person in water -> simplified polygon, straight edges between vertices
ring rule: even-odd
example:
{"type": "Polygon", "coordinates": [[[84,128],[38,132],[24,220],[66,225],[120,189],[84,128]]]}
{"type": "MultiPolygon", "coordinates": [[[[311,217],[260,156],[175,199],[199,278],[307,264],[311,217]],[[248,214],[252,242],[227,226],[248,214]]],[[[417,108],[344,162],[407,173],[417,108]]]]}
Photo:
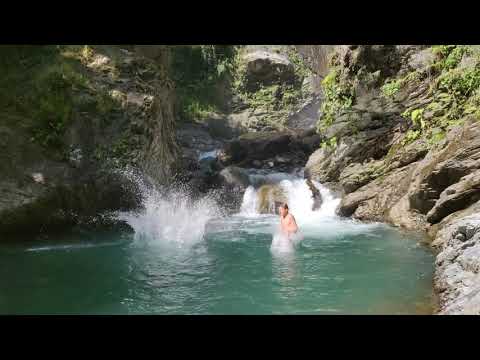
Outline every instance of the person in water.
{"type": "Polygon", "coordinates": [[[286,235],[288,239],[291,239],[292,235],[296,234],[298,230],[298,227],[296,221],[294,217],[289,211],[288,205],[287,203],[283,203],[279,208],[281,227],[282,232],[286,235]]]}

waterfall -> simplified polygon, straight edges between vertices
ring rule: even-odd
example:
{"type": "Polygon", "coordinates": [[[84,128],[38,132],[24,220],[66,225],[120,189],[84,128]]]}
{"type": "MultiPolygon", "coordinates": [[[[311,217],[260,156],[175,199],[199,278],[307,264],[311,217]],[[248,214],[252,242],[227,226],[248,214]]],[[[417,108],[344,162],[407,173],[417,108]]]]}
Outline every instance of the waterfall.
{"type": "MultiPolygon", "coordinates": [[[[291,213],[296,217],[298,222],[303,223],[313,223],[322,218],[336,218],[335,211],[341,199],[335,197],[330,191],[318,182],[313,181],[314,185],[319,189],[323,200],[322,206],[316,211],[313,210],[314,200],[310,189],[305,179],[291,177],[287,174],[274,174],[265,176],[264,182],[271,182],[273,179],[278,180],[278,184],[283,190],[286,196],[291,213]]],[[[258,215],[258,197],[259,199],[258,189],[254,186],[249,186],[244,193],[239,215],[251,217],[258,215]]],[[[261,175],[255,175],[255,181],[262,184],[261,175]]]]}

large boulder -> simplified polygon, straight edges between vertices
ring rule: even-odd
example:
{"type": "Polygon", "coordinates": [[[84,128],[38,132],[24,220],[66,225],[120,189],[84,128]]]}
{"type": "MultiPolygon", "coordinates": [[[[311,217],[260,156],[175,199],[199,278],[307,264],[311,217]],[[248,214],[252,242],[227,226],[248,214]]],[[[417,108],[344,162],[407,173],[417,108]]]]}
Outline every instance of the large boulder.
{"type": "Polygon", "coordinates": [[[421,222],[421,220],[413,216],[407,211],[395,212],[394,204],[398,204],[407,191],[410,184],[411,176],[416,164],[412,164],[402,168],[394,170],[384,177],[380,177],[357,190],[343,197],[341,202],[337,211],[341,216],[352,216],[360,220],[379,221],[387,221],[410,228],[416,228],[421,222]]]}
{"type": "Polygon", "coordinates": [[[210,113],[204,121],[206,128],[211,136],[217,139],[225,140],[229,140],[234,138],[246,132],[246,128],[243,122],[241,117],[237,116],[228,116],[217,113],[210,113]]]}
{"type": "Polygon", "coordinates": [[[291,128],[296,129],[315,129],[318,120],[320,107],[321,107],[321,99],[318,97],[314,97],[308,101],[301,106],[298,110],[288,117],[287,121],[287,125],[291,128]]]}
{"type": "Polygon", "coordinates": [[[343,188],[343,189],[347,194],[355,191],[376,178],[380,175],[384,164],[382,160],[375,160],[364,164],[356,163],[349,164],[341,173],[339,177],[339,181],[343,188]]]}
{"type": "Polygon", "coordinates": [[[264,131],[244,134],[226,144],[219,154],[219,160],[224,166],[235,165],[242,167],[267,168],[271,169],[275,167],[278,171],[284,171],[289,172],[305,165],[307,159],[307,155],[319,140],[315,135],[309,135],[309,140],[299,134],[285,131],[281,132],[277,132],[273,131],[269,132],[264,131]]]}
{"type": "Polygon", "coordinates": [[[293,82],[295,78],[294,66],[289,60],[287,56],[273,52],[257,50],[259,51],[248,52],[244,55],[242,60],[246,65],[246,88],[250,91],[256,91],[260,85],[268,86],[277,83],[293,82]]]}
{"type": "Polygon", "coordinates": [[[440,300],[440,314],[471,314],[480,315],[480,218],[478,213],[461,218],[455,219],[447,224],[437,233],[438,244],[440,244],[440,251],[436,259],[436,267],[434,279],[435,288],[440,300]]]}
{"type": "Polygon", "coordinates": [[[308,130],[300,134],[299,139],[299,144],[303,151],[308,154],[312,154],[313,152],[319,148],[321,142],[321,138],[319,134],[314,130],[308,130]]]}
{"type": "Polygon", "coordinates": [[[431,223],[436,223],[446,216],[457,211],[465,208],[479,200],[480,200],[480,172],[478,170],[460,179],[460,181],[446,188],[440,195],[434,206],[427,214],[427,220],[431,223]]]}
{"type": "MultiPolygon", "coordinates": [[[[416,211],[426,214],[434,207],[442,192],[450,186],[456,183],[463,177],[475,171],[480,168],[480,124],[475,121],[467,121],[464,126],[452,130],[447,136],[447,143],[445,147],[438,151],[431,151],[421,162],[413,175],[413,181],[408,193],[410,207],[416,211]]],[[[436,218],[436,215],[432,215],[432,220],[436,218]]],[[[444,212],[444,216],[449,215],[444,212]]]]}
{"type": "Polygon", "coordinates": [[[338,181],[341,172],[351,163],[357,162],[362,163],[369,160],[376,160],[381,158],[387,154],[394,133],[388,128],[380,128],[378,129],[361,132],[355,135],[343,137],[339,140],[336,146],[325,146],[315,151],[309,158],[305,167],[305,172],[306,176],[320,182],[329,182],[338,181]]]}
{"type": "Polygon", "coordinates": [[[224,162],[231,162],[235,163],[240,162],[246,159],[251,160],[262,160],[273,157],[278,154],[281,154],[289,151],[292,138],[292,136],[285,132],[259,132],[255,133],[250,133],[240,136],[239,138],[228,143],[226,147],[223,149],[222,158],[224,162]]]}
{"type": "MultiPolygon", "coordinates": [[[[422,229],[466,208],[480,199],[479,187],[480,149],[478,138],[480,126],[475,122],[467,122],[462,128],[454,129],[448,134],[445,145],[432,149],[425,155],[428,149],[421,140],[400,148],[398,142],[390,150],[388,155],[380,161],[370,163],[370,165],[355,163],[347,165],[337,178],[347,194],[342,200],[338,210],[341,215],[366,220],[388,221],[396,225],[414,229],[422,229]]],[[[316,166],[323,166],[323,170],[313,169],[324,175],[329,175],[331,157],[327,156],[316,166]]]]}
{"type": "Polygon", "coordinates": [[[411,69],[418,70],[422,70],[426,68],[434,62],[435,58],[435,56],[430,48],[428,48],[415,52],[413,52],[410,56],[408,60],[408,65],[411,69]]]}
{"type": "MultiPolygon", "coordinates": [[[[388,153],[391,146],[398,140],[399,134],[404,126],[405,120],[400,115],[402,108],[398,106],[389,104],[380,97],[369,95],[358,99],[356,104],[350,109],[338,115],[330,126],[320,128],[320,137],[331,146],[324,146],[313,153],[308,160],[305,170],[308,177],[321,182],[333,182],[338,181],[339,177],[346,167],[353,163],[363,163],[382,159],[388,153]],[[334,143],[330,143],[332,139],[336,139],[334,143]]],[[[375,177],[363,181],[364,184],[375,177]]]]}

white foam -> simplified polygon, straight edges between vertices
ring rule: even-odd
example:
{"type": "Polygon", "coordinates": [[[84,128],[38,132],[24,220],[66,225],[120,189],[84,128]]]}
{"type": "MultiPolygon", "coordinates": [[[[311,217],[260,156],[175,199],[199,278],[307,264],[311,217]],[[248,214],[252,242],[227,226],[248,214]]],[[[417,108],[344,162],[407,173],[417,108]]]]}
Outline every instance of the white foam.
{"type": "Polygon", "coordinates": [[[200,153],[198,159],[199,161],[208,158],[217,158],[219,150],[217,149],[216,149],[209,151],[200,153]]]}
{"type": "MultiPolygon", "coordinates": [[[[320,240],[324,239],[327,240],[336,239],[345,236],[362,233],[371,233],[377,231],[379,227],[384,225],[376,223],[365,224],[354,220],[343,219],[336,215],[336,210],[341,200],[340,198],[335,197],[333,193],[321,184],[314,181],[314,185],[319,189],[322,199],[322,204],[320,208],[314,211],[313,206],[314,202],[311,191],[304,178],[293,178],[287,174],[276,174],[268,180],[279,179],[278,184],[284,189],[289,206],[290,212],[295,218],[300,230],[299,236],[303,238],[303,234],[320,240]]],[[[238,217],[254,219],[255,218],[259,219],[267,215],[259,215],[257,211],[258,195],[257,190],[252,186],[246,190],[238,217]]],[[[268,227],[271,235],[272,233],[272,251],[279,253],[292,251],[295,246],[289,248],[288,244],[277,231],[278,218],[273,215],[268,215],[267,218],[273,226],[268,227]]]]}
{"type": "Polygon", "coordinates": [[[271,249],[272,253],[278,254],[283,253],[289,253],[294,251],[296,246],[303,240],[303,236],[301,232],[298,232],[289,236],[281,232],[279,228],[277,228],[273,235],[273,237],[270,249],[271,249]]]}
{"type": "Polygon", "coordinates": [[[249,217],[256,217],[258,214],[257,209],[258,201],[258,197],[256,189],[252,186],[249,186],[246,190],[243,196],[242,205],[241,203],[240,213],[242,216],[249,217]]]}
{"type": "Polygon", "coordinates": [[[148,242],[150,244],[156,244],[160,245],[169,244],[179,247],[189,247],[197,243],[203,239],[206,226],[209,220],[220,215],[220,211],[215,201],[211,197],[206,196],[198,200],[191,200],[189,196],[184,192],[180,190],[174,192],[170,191],[166,194],[162,194],[152,186],[147,186],[142,182],[138,181],[138,185],[143,196],[143,210],[136,212],[123,212],[117,214],[117,218],[126,222],[135,230],[135,240],[148,242]]]}
{"type": "MultiPolygon", "coordinates": [[[[264,176],[267,181],[272,182],[278,181],[279,186],[281,186],[285,192],[288,200],[290,211],[295,216],[297,223],[302,224],[314,223],[323,218],[336,218],[335,211],[341,199],[334,197],[332,193],[318,182],[314,182],[315,186],[319,189],[323,200],[321,208],[315,211],[312,210],[314,202],[311,191],[304,179],[295,178],[288,174],[278,173],[264,176]]],[[[257,209],[258,201],[257,189],[250,185],[245,192],[240,210],[240,215],[248,217],[259,216],[257,209]]],[[[254,175],[260,179],[260,175],[254,175]]]]}

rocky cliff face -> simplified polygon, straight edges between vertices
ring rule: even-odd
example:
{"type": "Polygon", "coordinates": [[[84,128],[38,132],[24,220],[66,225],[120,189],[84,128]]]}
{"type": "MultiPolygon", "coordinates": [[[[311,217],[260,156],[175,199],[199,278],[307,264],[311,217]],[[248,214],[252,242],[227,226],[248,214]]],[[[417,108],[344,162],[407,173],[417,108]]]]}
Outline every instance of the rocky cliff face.
{"type": "MultiPolygon", "coordinates": [[[[308,156],[319,144],[319,137],[315,130],[319,106],[319,95],[314,86],[316,76],[304,63],[293,46],[285,46],[267,45],[263,46],[243,46],[236,48],[235,52],[228,57],[222,57],[217,48],[210,56],[211,48],[206,48],[207,55],[199,56],[193,51],[184,49],[176,55],[179,69],[193,57],[197,56],[200,63],[207,62],[201,73],[212,73],[197,86],[202,92],[186,91],[182,89],[183,79],[178,79],[179,90],[188,101],[195,104],[194,111],[183,114],[182,119],[177,131],[182,150],[183,168],[186,169],[183,179],[196,189],[204,192],[221,186],[224,193],[236,193],[237,197],[242,195],[235,188],[220,172],[226,167],[251,168],[268,171],[289,171],[305,165],[308,156]],[[217,69],[230,69],[219,77],[217,69]],[[217,59],[209,64],[204,57],[217,59]],[[212,94],[209,98],[203,94],[212,94]],[[204,89],[205,83],[210,85],[204,89]],[[202,156],[210,156],[201,160],[202,156]]],[[[234,203],[238,205],[239,199],[230,199],[225,203],[234,203]]],[[[197,78],[197,74],[192,74],[189,78],[197,78]]]]}
{"type": "MultiPolygon", "coordinates": [[[[386,221],[401,227],[429,231],[436,247],[440,250],[435,281],[439,294],[442,312],[446,313],[459,312],[480,313],[478,294],[478,265],[480,261],[475,254],[476,238],[471,230],[466,235],[464,222],[474,224],[475,218],[465,216],[475,214],[480,196],[478,181],[480,150],[478,142],[480,126],[479,117],[480,60],[476,48],[457,46],[349,46],[329,48],[329,71],[322,83],[325,95],[318,127],[323,145],[309,157],[305,173],[309,178],[339,186],[344,195],[338,211],[342,215],[364,220],[386,221]]],[[[325,73],[325,64],[312,62],[319,72],[325,73]]],[[[323,52],[327,49],[303,49],[308,53],[323,52]]]]}
{"type": "Polygon", "coordinates": [[[2,112],[0,116],[1,171],[0,188],[2,195],[0,202],[0,233],[3,241],[24,235],[36,235],[90,220],[101,212],[137,207],[139,199],[133,185],[118,171],[130,166],[141,169],[155,181],[162,183],[171,176],[178,151],[175,139],[173,86],[168,76],[168,49],[160,46],[154,54],[145,54],[133,47],[101,46],[37,46],[33,47],[3,47],[2,66],[11,75],[2,79],[2,112]]]}

